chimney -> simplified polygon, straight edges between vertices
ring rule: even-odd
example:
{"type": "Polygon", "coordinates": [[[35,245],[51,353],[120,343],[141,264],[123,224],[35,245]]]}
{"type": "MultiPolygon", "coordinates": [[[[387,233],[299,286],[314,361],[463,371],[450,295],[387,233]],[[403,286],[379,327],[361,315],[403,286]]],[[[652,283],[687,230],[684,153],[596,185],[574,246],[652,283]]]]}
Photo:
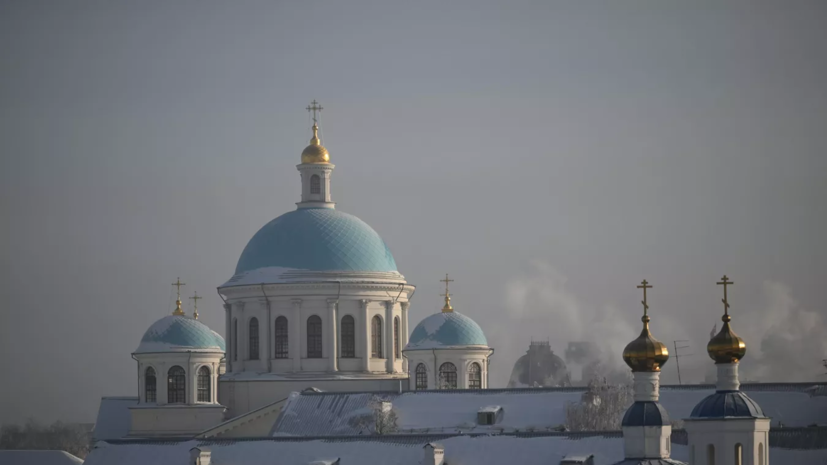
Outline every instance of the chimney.
{"type": "Polygon", "coordinates": [[[433,443],[427,443],[423,448],[423,458],[422,465],[443,465],[444,455],[444,448],[441,444],[433,443]]]}
{"type": "Polygon", "coordinates": [[[204,447],[199,448],[197,447],[190,450],[190,465],[211,465],[211,449],[204,447]]]}

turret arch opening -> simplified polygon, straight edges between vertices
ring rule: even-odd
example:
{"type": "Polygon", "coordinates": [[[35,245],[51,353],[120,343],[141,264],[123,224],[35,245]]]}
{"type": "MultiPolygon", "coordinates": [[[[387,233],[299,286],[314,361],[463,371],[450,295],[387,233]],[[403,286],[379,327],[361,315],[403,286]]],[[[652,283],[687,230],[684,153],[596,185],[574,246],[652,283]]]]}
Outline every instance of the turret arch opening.
{"type": "Polygon", "coordinates": [[[156,372],[153,367],[148,367],[145,372],[145,402],[150,403],[155,403],[157,400],[157,389],[156,372]]]}
{"type": "Polygon", "coordinates": [[[322,319],[317,315],[312,315],[307,320],[307,358],[323,358],[322,332],[322,319]]]}
{"type": "Polygon", "coordinates": [[[457,368],[453,363],[449,362],[444,362],[439,368],[439,389],[457,389],[457,368]]]}
{"type": "Polygon", "coordinates": [[[167,401],[169,404],[180,403],[186,403],[186,377],[185,370],[181,367],[176,365],[170,368],[168,372],[168,385],[167,389],[168,393],[168,397],[167,401]]]}
{"type": "Polygon", "coordinates": [[[383,358],[382,345],[382,320],[380,316],[376,315],[371,319],[371,358],[375,358],[379,359],[383,358]]]}
{"type": "Polygon", "coordinates": [[[352,315],[344,315],[341,320],[341,358],[355,358],[355,321],[352,315]]]}
{"type": "Polygon", "coordinates": [[[283,316],[280,316],[276,318],[274,325],[274,341],[275,349],[274,358],[279,359],[287,359],[289,356],[289,327],[287,318],[283,316]]]}

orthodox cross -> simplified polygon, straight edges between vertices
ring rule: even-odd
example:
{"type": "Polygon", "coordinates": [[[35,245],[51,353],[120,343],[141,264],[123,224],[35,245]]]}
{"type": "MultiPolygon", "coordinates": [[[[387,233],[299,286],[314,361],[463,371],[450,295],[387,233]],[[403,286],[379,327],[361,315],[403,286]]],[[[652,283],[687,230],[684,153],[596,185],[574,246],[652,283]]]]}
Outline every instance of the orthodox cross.
{"type": "Polygon", "coordinates": [[[320,113],[323,108],[323,107],[318,104],[318,103],[315,99],[310,103],[312,104],[305,108],[308,112],[312,114],[312,118],[315,125],[317,122],[317,117],[316,113],[318,112],[320,113]]]}
{"type": "Polygon", "coordinates": [[[442,296],[449,297],[449,283],[454,281],[453,279],[449,279],[449,276],[447,272],[446,275],[445,279],[439,281],[445,283],[446,290],[445,294],[442,294],[442,296]]]}
{"type": "Polygon", "coordinates": [[[643,289],[643,299],[642,303],[644,308],[644,316],[647,316],[649,307],[647,301],[647,289],[654,287],[651,285],[644,279],[641,284],[636,287],[642,289],[643,289]]]}
{"type": "Polygon", "coordinates": [[[180,276],[175,283],[172,283],[173,286],[176,286],[177,290],[177,299],[180,300],[180,287],[184,286],[187,284],[180,282],[180,276]]]}
{"type": "Polygon", "coordinates": [[[725,306],[725,316],[728,315],[728,308],[731,306],[728,304],[727,293],[727,286],[735,283],[729,281],[729,278],[725,275],[721,278],[721,282],[715,283],[718,285],[722,285],[724,290],[724,297],[722,300],[725,306]]]}
{"type": "Polygon", "coordinates": [[[203,298],[203,297],[197,295],[197,291],[196,293],[195,291],[193,296],[188,298],[194,301],[194,313],[193,315],[195,319],[198,319],[197,304],[197,300],[199,300],[203,298]]]}

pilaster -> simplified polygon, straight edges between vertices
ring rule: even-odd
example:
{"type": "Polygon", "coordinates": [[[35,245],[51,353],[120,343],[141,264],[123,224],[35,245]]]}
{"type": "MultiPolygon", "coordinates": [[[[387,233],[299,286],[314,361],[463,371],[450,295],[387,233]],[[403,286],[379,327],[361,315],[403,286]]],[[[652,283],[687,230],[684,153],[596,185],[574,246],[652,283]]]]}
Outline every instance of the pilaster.
{"type": "Polygon", "coordinates": [[[394,359],[395,355],[394,346],[393,321],[394,317],[393,313],[394,303],[393,301],[386,301],[385,303],[385,340],[384,338],[386,357],[386,373],[394,373],[394,359]]]}
{"type": "Polygon", "coordinates": [[[338,372],[338,359],[339,353],[337,325],[337,311],[338,299],[329,299],[327,300],[329,312],[329,326],[330,342],[328,351],[329,365],[330,372],[338,372]]]}
{"type": "Polygon", "coordinates": [[[368,306],[370,302],[367,298],[360,300],[361,308],[361,317],[362,327],[359,333],[361,336],[363,359],[362,367],[363,371],[368,372],[370,371],[371,348],[370,345],[371,340],[370,333],[371,328],[370,325],[370,319],[368,313],[368,306]]]}
{"type": "Polygon", "coordinates": [[[230,352],[232,349],[232,327],[231,329],[232,321],[232,306],[228,303],[224,303],[225,315],[225,333],[226,337],[225,342],[226,348],[225,353],[226,363],[226,367],[228,372],[232,372],[232,357],[230,352]]]}
{"type": "MultiPolygon", "coordinates": [[[[404,350],[407,345],[408,341],[408,314],[409,302],[401,302],[400,305],[401,310],[400,327],[400,351],[404,350]]],[[[408,360],[406,357],[402,357],[402,373],[408,373],[408,360]]]]}
{"type": "Polygon", "coordinates": [[[261,312],[260,311],[261,317],[259,320],[259,352],[260,370],[263,372],[269,372],[269,363],[271,356],[271,345],[270,336],[271,332],[270,315],[270,305],[268,299],[262,299],[259,301],[261,312]]]}
{"type": "Polygon", "coordinates": [[[292,368],[295,373],[301,371],[301,346],[302,342],[301,331],[302,326],[301,311],[302,299],[291,299],[293,310],[292,314],[293,328],[292,334],[288,337],[288,342],[290,345],[290,353],[293,364],[292,368]]]}

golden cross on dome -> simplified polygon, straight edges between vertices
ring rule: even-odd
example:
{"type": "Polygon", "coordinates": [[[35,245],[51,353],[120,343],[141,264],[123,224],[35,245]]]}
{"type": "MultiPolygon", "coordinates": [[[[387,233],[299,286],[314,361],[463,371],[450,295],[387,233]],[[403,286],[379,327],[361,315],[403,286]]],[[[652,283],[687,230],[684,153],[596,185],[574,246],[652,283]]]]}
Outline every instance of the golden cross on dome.
{"type": "Polygon", "coordinates": [[[175,283],[172,283],[173,286],[176,286],[177,290],[177,299],[180,300],[180,289],[181,287],[186,285],[186,284],[181,282],[179,277],[175,283]]]}
{"type": "Polygon", "coordinates": [[[318,110],[319,114],[323,108],[315,99],[310,103],[312,104],[305,108],[308,112],[312,114],[312,118],[314,123],[314,126],[317,122],[317,116],[316,114],[318,110]]]}
{"type": "Polygon", "coordinates": [[[442,310],[444,312],[452,312],[453,310],[451,304],[450,305],[449,283],[455,281],[452,279],[450,279],[448,274],[446,273],[445,279],[439,281],[444,282],[446,287],[445,294],[440,294],[445,297],[445,303],[442,310]]]}
{"type": "Polygon", "coordinates": [[[188,298],[194,301],[194,311],[193,318],[198,319],[197,305],[197,301],[204,298],[203,297],[199,296],[198,297],[197,291],[195,291],[193,296],[188,298]]]}
{"type": "Polygon", "coordinates": [[[651,285],[644,279],[641,284],[636,287],[643,290],[643,299],[642,303],[644,308],[644,316],[647,316],[648,312],[648,308],[649,308],[647,300],[647,289],[653,288],[653,286],[651,285]]]}
{"type": "Polygon", "coordinates": [[[728,308],[731,306],[728,304],[727,291],[727,285],[733,285],[734,283],[730,281],[728,277],[725,275],[721,278],[721,282],[715,283],[718,285],[722,285],[724,290],[724,297],[722,300],[725,306],[725,316],[728,315],[728,308]]]}
{"type": "Polygon", "coordinates": [[[449,279],[449,276],[447,272],[445,278],[445,279],[439,281],[445,283],[445,290],[446,288],[445,294],[440,294],[443,296],[449,297],[449,283],[454,281],[453,279],[449,279]]]}

